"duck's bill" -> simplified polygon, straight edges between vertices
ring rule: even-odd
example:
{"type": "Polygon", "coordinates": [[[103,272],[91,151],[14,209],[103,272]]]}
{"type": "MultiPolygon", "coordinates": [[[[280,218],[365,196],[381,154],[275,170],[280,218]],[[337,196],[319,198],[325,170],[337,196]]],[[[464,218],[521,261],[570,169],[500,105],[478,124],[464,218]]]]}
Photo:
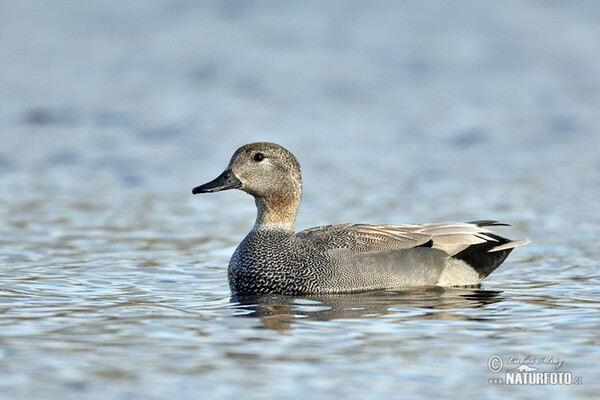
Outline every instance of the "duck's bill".
{"type": "Polygon", "coordinates": [[[233,170],[229,169],[224,171],[220,176],[212,181],[194,188],[192,191],[193,194],[206,193],[216,192],[224,190],[239,188],[242,186],[242,183],[232,171],[233,170]]]}

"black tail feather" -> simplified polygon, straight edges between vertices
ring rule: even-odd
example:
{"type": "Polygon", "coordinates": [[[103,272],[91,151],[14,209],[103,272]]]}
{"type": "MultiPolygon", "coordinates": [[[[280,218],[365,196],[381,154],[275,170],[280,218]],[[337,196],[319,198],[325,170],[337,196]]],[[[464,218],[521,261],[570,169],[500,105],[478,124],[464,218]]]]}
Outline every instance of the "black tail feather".
{"type": "Polygon", "coordinates": [[[478,220],[476,221],[472,221],[468,223],[473,224],[474,224],[480,227],[491,226],[511,226],[508,224],[493,220],[478,220]]]}
{"type": "MultiPolygon", "coordinates": [[[[463,261],[473,268],[478,273],[480,278],[485,278],[501,265],[504,260],[506,259],[513,249],[509,249],[491,252],[488,251],[497,246],[510,242],[510,240],[494,234],[486,233],[485,235],[497,240],[473,245],[472,245],[452,257],[463,261]]],[[[488,222],[495,223],[495,221],[476,221],[480,223],[488,222]]],[[[482,226],[490,226],[488,225],[479,225],[482,226]]]]}

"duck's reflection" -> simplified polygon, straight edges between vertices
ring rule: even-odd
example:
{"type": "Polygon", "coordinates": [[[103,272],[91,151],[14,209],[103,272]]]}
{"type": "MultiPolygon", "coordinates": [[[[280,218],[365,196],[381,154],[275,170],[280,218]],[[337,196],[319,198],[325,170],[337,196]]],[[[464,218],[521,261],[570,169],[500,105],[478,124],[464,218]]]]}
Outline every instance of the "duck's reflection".
{"type": "Polygon", "coordinates": [[[248,312],[239,316],[259,318],[264,327],[280,330],[291,329],[295,318],[307,318],[317,321],[326,321],[335,319],[364,318],[395,314],[411,318],[455,320],[473,319],[472,315],[456,312],[462,309],[472,309],[479,308],[502,301],[501,291],[484,290],[479,287],[460,288],[425,287],[398,291],[378,291],[348,294],[291,296],[275,295],[232,295],[231,302],[236,303],[233,307],[248,312]]]}

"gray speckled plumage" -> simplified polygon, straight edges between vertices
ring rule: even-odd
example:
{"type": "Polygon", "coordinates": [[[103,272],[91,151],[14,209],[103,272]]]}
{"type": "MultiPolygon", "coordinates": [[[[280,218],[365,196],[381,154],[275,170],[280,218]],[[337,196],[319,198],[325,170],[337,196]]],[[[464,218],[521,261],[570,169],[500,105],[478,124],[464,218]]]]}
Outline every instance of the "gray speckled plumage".
{"type": "Polygon", "coordinates": [[[193,190],[194,194],[237,188],[253,195],[257,206],[257,219],[253,228],[236,249],[229,264],[228,277],[232,292],[243,294],[274,293],[283,294],[334,293],[433,285],[448,286],[461,286],[478,284],[504,261],[513,248],[527,243],[527,240],[510,241],[491,232],[486,226],[505,225],[492,221],[477,221],[470,223],[458,223],[407,225],[386,225],[340,224],[307,229],[296,234],[294,228],[302,191],[302,183],[299,163],[289,151],[277,144],[260,142],[245,145],[235,152],[225,172],[216,179],[193,190]]]}

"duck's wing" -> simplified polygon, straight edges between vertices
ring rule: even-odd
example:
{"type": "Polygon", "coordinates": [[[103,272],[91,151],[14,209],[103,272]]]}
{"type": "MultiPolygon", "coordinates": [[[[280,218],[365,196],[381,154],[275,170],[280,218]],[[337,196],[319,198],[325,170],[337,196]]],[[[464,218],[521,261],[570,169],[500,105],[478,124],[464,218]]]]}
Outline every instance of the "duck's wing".
{"type": "Polygon", "coordinates": [[[391,287],[431,285],[436,284],[446,286],[469,285],[477,284],[501,264],[514,247],[526,244],[528,240],[511,241],[493,233],[485,227],[507,225],[488,220],[465,223],[440,223],[416,225],[375,225],[353,224],[332,225],[308,229],[297,234],[299,239],[307,239],[311,245],[324,247],[329,257],[336,260],[340,267],[332,278],[339,287],[347,288],[354,287],[368,289],[391,287]]]}
{"type": "Polygon", "coordinates": [[[411,248],[425,243],[429,240],[428,236],[418,233],[412,225],[377,225],[355,224],[337,224],[312,228],[299,232],[296,236],[300,239],[306,239],[312,243],[331,249],[340,248],[346,248],[362,252],[368,252],[407,248],[411,248]]]}
{"type": "Polygon", "coordinates": [[[420,247],[430,247],[442,250],[449,256],[457,254],[473,245],[488,243],[492,243],[496,245],[489,248],[489,252],[504,250],[525,244],[529,241],[510,241],[495,234],[485,227],[507,225],[496,221],[487,220],[464,223],[437,223],[414,225],[385,225],[345,224],[331,225],[313,228],[302,231],[297,234],[298,239],[308,239],[310,242],[324,246],[330,249],[345,248],[359,252],[373,252],[420,247]]]}

